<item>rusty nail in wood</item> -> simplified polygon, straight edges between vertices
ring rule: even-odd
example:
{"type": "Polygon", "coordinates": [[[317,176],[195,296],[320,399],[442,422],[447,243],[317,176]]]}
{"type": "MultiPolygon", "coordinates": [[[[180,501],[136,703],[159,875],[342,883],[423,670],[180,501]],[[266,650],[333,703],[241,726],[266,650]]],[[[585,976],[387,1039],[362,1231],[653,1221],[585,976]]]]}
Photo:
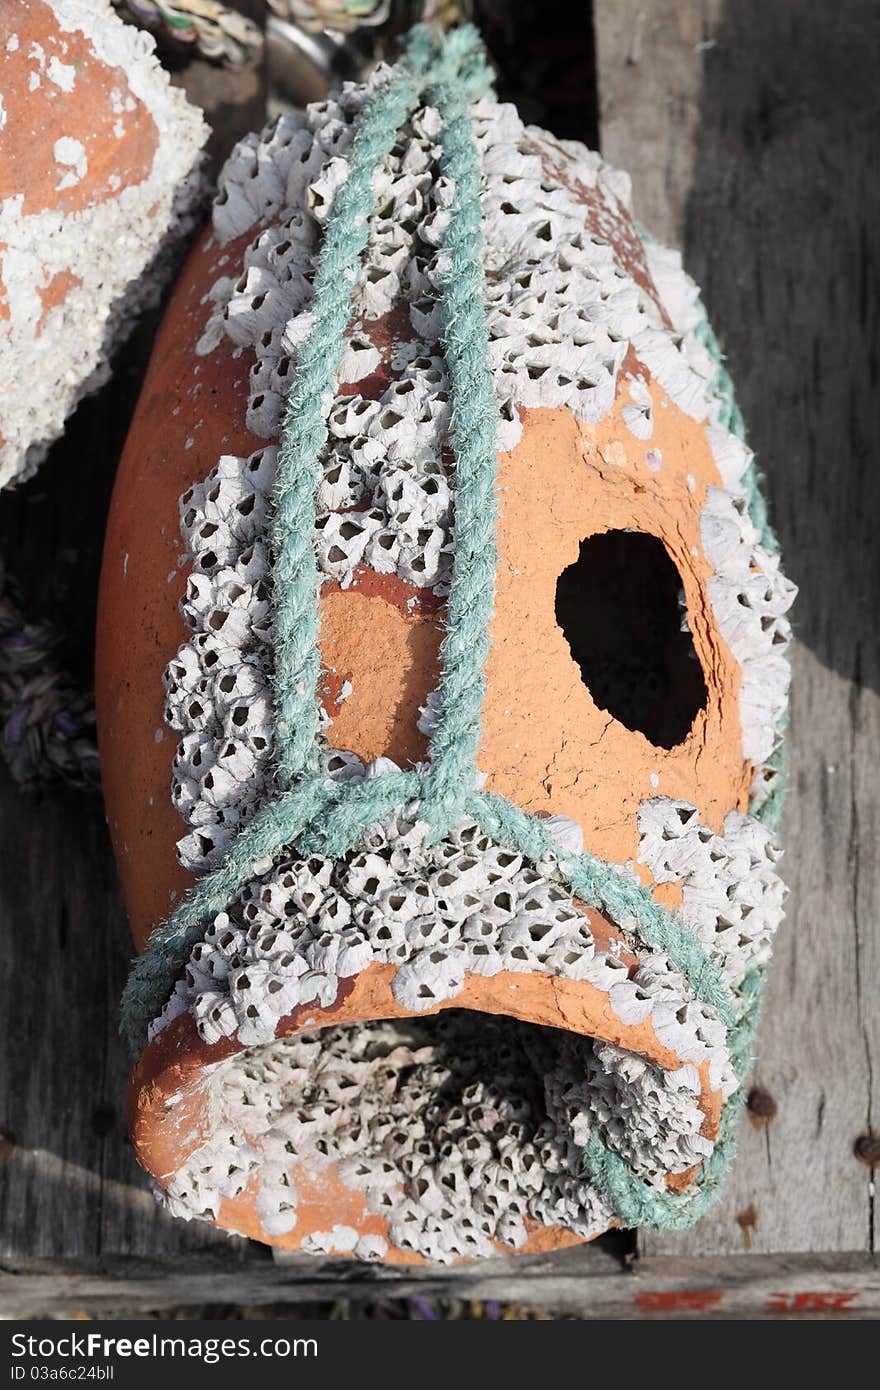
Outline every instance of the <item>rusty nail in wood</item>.
{"type": "Polygon", "coordinates": [[[0,1165],[10,1159],[15,1151],[16,1145],[15,1138],[10,1134],[0,1130],[0,1165]]]}
{"type": "Polygon", "coordinates": [[[853,1153],[858,1160],[870,1167],[880,1167],[880,1135],[864,1134],[857,1138],[853,1146],[853,1153]]]}
{"type": "Polygon", "coordinates": [[[751,1248],[752,1236],[758,1224],[758,1214],[755,1206],[752,1202],[747,1208],[737,1214],[736,1220],[742,1232],[744,1248],[747,1252],[751,1248]]]}
{"type": "Polygon", "coordinates": [[[747,1107],[750,1118],[757,1128],[762,1128],[771,1122],[776,1116],[778,1110],[777,1101],[765,1090],[755,1087],[750,1092],[747,1099],[747,1107]]]}

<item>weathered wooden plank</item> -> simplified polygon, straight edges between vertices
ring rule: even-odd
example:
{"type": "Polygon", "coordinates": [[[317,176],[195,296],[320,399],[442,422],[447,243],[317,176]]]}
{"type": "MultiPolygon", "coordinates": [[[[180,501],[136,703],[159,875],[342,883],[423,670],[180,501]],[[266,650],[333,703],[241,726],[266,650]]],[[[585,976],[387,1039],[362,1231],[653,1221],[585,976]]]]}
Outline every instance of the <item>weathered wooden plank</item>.
{"type": "Polygon", "coordinates": [[[778,943],[753,1082],[777,1102],[777,1116],[762,1128],[743,1120],[739,1159],[721,1206],[694,1233],[642,1241],[649,1253],[874,1249],[871,1171],[853,1157],[853,1143],[880,1115],[880,1012],[875,1005],[880,929],[877,855],[880,710],[876,611],[880,581],[875,534],[880,485],[869,456],[877,428],[877,289],[874,232],[880,212],[878,182],[864,177],[873,160],[874,65],[880,14],[870,0],[844,0],[832,8],[755,0],[597,0],[595,7],[603,150],[634,175],[636,209],[647,224],[681,243],[726,350],[756,450],[765,473],[788,570],[799,586],[786,829],[789,917],[778,943]]]}
{"type": "Polygon", "coordinates": [[[124,1310],[128,1316],[171,1309],[201,1317],[205,1306],[232,1304],[244,1316],[321,1316],[330,1304],[421,1297],[462,1301],[491,1300],[583,1319],[765,1319],[810,1318],[875,1319],[880,1311],[880,1271],[870,1256],[739,1256],[728,1259],[645,1259],[628,1269],[590,1258],[587,1251],[569,1251],[555,1258],[479,1264],[458,1272],[409,1272],[395,1276],[338,1262],[299,1258],[288,1266],[246,1263],[233,1273],[209,1255],[167,1261],[145,1260],[104,1261],[99,1267],[81,1260],[67,1265],[19,1262],[0,1275],[0,1307],[5,1318],[124,1310]]]}
{"type": "MultiPolygon", "coordinates": [[[[105,1255],[174,1254],[217,1246],[232,1267],[250,1247],[204,1227],[181,1225],[158,1210],[126,1141],[123,1109],[127,1066],[117,1032],[118,1003],[131,948],[100,801],[48,787],[39,799],[23,796],[0,764],[0,1012],[5,1030],[0,1056],[0,1257],[96,1259],[105,1255]]],[[[83,402],[37,476],[16,492],[0,494],[0,553],[24,590],[29,615],[52,618],[68,640],[63,656],[84,685],[91,681],[96,594],[106,514],[115,469],[159,317],[149,314],[114,360],[114,379],[100,394],[83,402]]],[[[266,85],[262,69],[223,73],[208,63],[196,62],[176,76],[194,100],[204,99],[213,132],[209,148],[213,170],[234,141],[261,119],[266,85]]],[[[264,15],[261,0],[246,0],[254,17],[264,15]]]]}
{"type": "Polygon", "coordinates": [[[100,811],[69,794],[28,802],[10,785],[4,771],[0,788],[0,838],[4,847],[4,885],[0,914],[4,947],[0,969],[0,993],[6,1043],[0,1065],[4,1143],[0,1171],[0,1256],[97,1258],[105,1254],[178,1252],[221,1243],[233,1256],[234,1244],[210,1229],[176,1223],[158,1211],[127,1144],[122,1111],[126,1063],[117,1031],[118,1000],[130,949],[113,863],[100,811]]]}
{"type": "Polygon", "coordinates": [[[671,245],[682,245],[686,205],[692,182],[696,154],[703,69],[703,45],[716,26],[723,0],[657,0],[649,6],[636,0],[594,0],[594,13],[601,149],[609,160],[632,174],[637,214],[654,235],[671,245]]]}

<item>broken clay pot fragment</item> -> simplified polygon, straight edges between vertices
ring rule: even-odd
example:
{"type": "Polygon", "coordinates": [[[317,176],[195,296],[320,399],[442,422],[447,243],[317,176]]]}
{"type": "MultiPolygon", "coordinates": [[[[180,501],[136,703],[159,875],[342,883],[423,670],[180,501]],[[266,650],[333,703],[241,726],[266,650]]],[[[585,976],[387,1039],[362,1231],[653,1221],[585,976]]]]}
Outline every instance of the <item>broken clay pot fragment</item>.
{"type": "Polygon", "coordinates": [[[120,21],[104,0],[5,0],[0,10],[0,463],[0,485],[31,474],[80,398],[106,380],[108,355],[133,324],[139,310],[155,296],[163,251],[191,225],[200,188],[196,171],[199,148],[208,134],[199,114],[170,83],[152,55],[152,43],[120,21]]]}

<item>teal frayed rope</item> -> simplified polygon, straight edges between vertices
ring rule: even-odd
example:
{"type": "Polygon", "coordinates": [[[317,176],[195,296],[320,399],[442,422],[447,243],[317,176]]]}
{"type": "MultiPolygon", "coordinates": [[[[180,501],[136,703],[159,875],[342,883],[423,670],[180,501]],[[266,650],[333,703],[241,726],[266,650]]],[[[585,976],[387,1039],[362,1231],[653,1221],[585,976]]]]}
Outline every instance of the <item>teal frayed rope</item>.
{"type": "Polygon", "coordinates": [[[444,324],[443,346],[450,383],[451,414],[450,438],[455,458],[454,566],[446,614],[447,630],[440,651],[441,673],[436,716],[429,751],[430,765],[422,814],[438,839],[454,825],[475,782],[485,681],[497,562],[496,539],[496,433],[498,414],[491,371],[483,289],[480,167],[464,91],[451,82],[432,88],[431,95],[443,118],[440,171],[454,183],[454,193],[446,251],[449,259],[440,290],[444,324]]]}
{"type": "MultiPolygon", "coordinates": [[[[203,877],[165,924],[156,928],[130,976],[123,998],[123,1031],[135,1056],[145,1044],[149,1023],[161,1010],[207,922],[288,847],[340,857],[359,843],[368,824],[414,801],[435,839],[444,836],[465,813],[474,817],[487,835],[538,863],[552,852],[571,891],[667,958],[727,1026],[729,1050],[738,1078],[748,1070],[764,972],[751,973],[736,1006],[717,966],[676,914],[656,902],[649,890],[616,867],[588,854],[560,853],[542,821],[497,796],[476,791],[476,764],[496,569],[496,418],[484,307],[479,163],[467,102],[491,90],[491,79],[476,32],[467,25],[436,45],[424,27],[411,32],[402,61],[370,96],[356,123],[347,181],[336,196],[314,277],[311,330],[300,352],[296,376],[286,404],[270,528],[275,604],[275,747],[279,795],[242,830],[219,868],[203,877]],[[441,659],[438,710],[425,769],[390,773],[343,786],[321,776],[318,753],[320,656],[317,646],[319,577],[312,538],[321,451],[328,435],[326,421],[373,206],[371,178],[394,144],[398,130],[426,94],[442,113],[441,169],[455,185],[440,294],[451,402],[450,438],[455,458],[455,550],[441,659]]],[[[700,1169],[698,1186],[685,1193],[662,1192],[644,1183],[594,1131],[583,1153],[584,1172],[624,1225],[671,1229],[694,1223],[716,1197],[733,1153],[740,1099],[737,1094],[724,1105],[717,1144],[700,1169]]],[[[714,388],[726,426],[742,438],[743,425],[716,340],[704,316],[697,332],[718,365],[714,388]]],[[[753,467],[746,478],[750,512],[765,545],[776,548],[753,467]]],[[[778,816],[779,792],[774,792],[757,812],[770,825],[778,816]]]]}
{"type": "Polygon", "coordinates": [[[664,952],[687,981],[698,998],[713,1008],[725,1024],[733,1022],[733,1002],[718,968],[680,918],[656,901],[649,889],[617,868],[589,853],[567,854],[558,850],[541,818],[524,812],[505,799],[487,792],[474,796],[465,807],[487,835],[506,847],[513,848],[535,863],[554,853],[562,876],[577,897],[608,916],[623,930],[632,930],[645,945],[664,952]]]}

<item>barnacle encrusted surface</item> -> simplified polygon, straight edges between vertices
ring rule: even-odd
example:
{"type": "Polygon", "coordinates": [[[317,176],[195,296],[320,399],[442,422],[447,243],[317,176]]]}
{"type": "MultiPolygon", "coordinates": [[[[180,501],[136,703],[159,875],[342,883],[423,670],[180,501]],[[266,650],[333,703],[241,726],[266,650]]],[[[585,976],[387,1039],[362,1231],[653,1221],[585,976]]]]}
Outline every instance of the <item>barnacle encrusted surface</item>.
{"type": "MultiPolygon", "coordinates": [[[[660,953],[646,950],[617,923],[636,964],[629,970],[617,949],[597,949],[586,914],[561,881],[553,858],[530,865],[463,820],[445,840],[429,845],[415,805],[369,828],[360,846],[339,861],[289,850],[212,921],[152,1033],[188,1010],[205,1042],[236,1036],[249,1051],[219,1066],[211,1081],[218,1128],[171,1182],[167,1198],[179,1213],[216,1216],[220,1201],[257,1182],[257,1209],[268,1237],[295,1228],[297,1167],[336,1161],[348,1185],[363,1188],[370,1210],[389,1215],[394,1245],[442,1260],[524,1243],[526,1218],[591,1236],[612,1219],[585,1179],[580,1154],[591,1126],[651,1184],[687,1170],[708,1153],[697,1068],[707,1062],[712,1085],[728,1096],[736,1084],[720,1022],[660,953]],[[394,997],[414,1013],[455,998],[467,973],[540,972],[596,985],[625,1024],[647,1019],[684,1064],[668,1072],[616,1047],[507,1021],[456,1014],[402,1024],[368,1024],[276,1041],[277,1022],[301,1003],[334,1001],[340,983],[374,963],[395,964],[394,997]],[[499,1060],[490,1083],[480,1069],[488,1047],[499,1060]]],[[[717,366],[699,340],[696,292],[673,253],[632,242],[627,180],[581,147],[524,127],[513,109],[482,100],[471,107],[482,172],[485,290],[500,451],[517,446],[521,407],[564,406],[587,423],[599,422],[625,387],[624,423],[658,470],[651,393],[624,365],[631,350],[675,405],[705,425],[723,486],[710,489],[701,520],[709,606],[739,665],[742,757],[756,767],[755,799],[766,793],[787,692],[790,587],[749,519],[744,481],[751,454],[721,423],[712,385],[717,366]],[[663,308],[643,280],[646,262],[663,308]]],[[[213,218],[221,244],[255,230],[238,278],[218,281],[199,351],[210,354],[224,335],[253,355],[247,427],[268,443],[245,459],[227,455],[181,498],[181,526],[193,566],[182,610],[192,634],[166,670],[166,719],[182,737],[174,760],[173,797],[186,826],[179,857],[194,872],[217,865],[240,827],[273,795],[272,592],[266,530],[284,397],[310,324],[311,279],[324,225],[345,179],[354,118],[382,74],[242,142],[227,164],[213,218]]],[[[443,603],[454,549],[454,472],[448,444],[449,402],[437,299],[453,188],[437,173],[439,114],[426,107],[414,113],[374,180],[376,209],[334,397],[325,402],[328,424],[314,538],[321,580],[346,588],[371,571],[410,585],[410,605],[443,603]]],[[[681,913],[738,994],[749,970],[766,961],[784,897],[771,836],[754,816],[732,812],[716,834],[688,801],[658,795],[640,807],[638,864],[654,883],[681,885],[681,913]]],[[[381,1258],[385,1239],[340,1228],[308,1237],[311,1248],[381,1258]]],[[[326,779],[360,780],[382,770],[326,743],[321,752],[326,779]]],[[[579,828],[561,816],[552,830],[560,847],[582,849],[579,828]]],[[[419,726],[430,732],[435,703],[429,696],[419,726]]]]}
{"type": "MultiPolygon", "coordinates": [[[[597,950],[587,916],[560,880],[554,853],[533,867],[521,855],[497,845],[471,820],[463,820],[452,834],[432,846],[415,804],[367,828],[360,847],[336,861],[320,854],[287,857],[247,885],[194,948],[186,971],[150,1033],[154,1036],[185,1008],[192,1011],[205,1042],[236,1035],[247,1046],[272,1041],[279,1019],[304,1002],[334,1003],[342,982],[375,962],[398,966],[392,987],[397,1002],[416,1014],[460,993],[466,971],[489,977],[501,971],[538,972],[588,982],[608,995],[613,1012],[626,1024],[651,1020],[659,1040],[689,1064],[709,1063],[711,1085],[729,1091],[733,1083],[724,1048],[724,1031],[711,1007],[694,999],[692,989],[661,952],[645,953],[634,975],[621,959],[623,938],[597,950]]],[[[740,984],[749,960],[738,955],[729,969],[732,984],[740,984]]]]}
{"type": "MultiPolygon", "coordinates": [[[[80,196],[92,180],[86,142],[68,131],[49,144],[34,141],[27,168],[15,160],[16,188],[0,202],[0,485],[32,474],[79,399],[108,378],[108,356],[132,327],[140,311],[156,298],[173,264],[172,246],[193,226],[204,191],[197,157],[208,132],[199,113],[171,83],[153,56],[153,40],[119,21],[106,4],[88,0],[50,0],[42,43],[26,39],[40,19],[43,3],[29,8],[11,0],[0,19],[6,73],[13,65],[27,75],[33,102],[46,91],[60,112],[81,112],[85,102],[109,103],[109,113],[100,109],[107,149],[98,151],[94,178],[101,182],[103,167],[132,145],[134,159],[145,143],[137,122],[153,122],[155,146],[149,169],[126,180],[124,162],[94,197],[80,196]],[[43,180],[47,168],[56,180],[46,206],[34,205],[29,184],[43,180]],[[99,71],[111,90],[94,90],[93,71],[99,71]],[[26,26],[24,38],[16,31],[19,18],[26,26]],[[84,71],[86,59],[101,66],[84,71]]],[[[7,87],[5,105],[0,101],[0,127],[41,131],[41,117],[19,99],[11,103],[7,87]]]]}
{"type": "MultiPolygon", "coordinates": [[[[714,420],[719,405],[709,390],[716,365],[696,337],[696,292],[676,254],[651,245],[643,249],[673,329],[661,321],[652,298],[619,261],[625,222],[618,208],[629,182],[588,150],[523,126],[513,107],[478,101],[471,107],[482,166],[487,310],[499,421],[498,449],[514,448],[522,431],[517,407],[566,406],[585,421],[598,421],[608,410],[630,345],[673,401],[697,419],[704,419],[724,489],[710,489],[702,524],[704,549],[714,571],[707,594],[720,630],[740,663],[743,758],[763,766],[776,745],[788,684],[786,611],[794,593],[748,516],[742,479],[751,457],[745,445],[714,420]],[[587,215],[582,190],[592,194],[587,215]]],[[[168,719],[183,736],[174,796],[193,833],[181,844],[182,861],[194,869],[216,862],[236,825],[249,816],[267,789],[262,779],[271,762],[271,633],[268,555],[263,539],[284,395],[310,322],[311,275],[321,232],[346,173],[353,119],[381,75],[299,115],[287,115],[237,148],[224,170],[213,222],[221,243],[261,224],[244,256],[241,276],[218,281],[201,350],[210,351],[224,333],[254,353],[247,426],[273,443],[246,459],[228,455],[181,499],[182,531],[195,564],[183,612],[194,635],[168,669],[168,719]],[[203,793],[200,782],[214,764],[221,769],[203,793]]],[[[355,311],[328,420],[315,538],[320,571],[346,588],[362,567],[444,596],[448,585],[453,523],[447,433],[449,404],[436,293],[452,189],[437,173],[439,115],[429,107],[416,112],[374,180],[376,203],[363,274],[353,289],[355,311]],[[384,360],[395,379],[371,395],[369,376],[384,360]]],[[[627,428],[649,442],[653,426],[642,384],[633,380],[627,428]]]]}
{"type": "MultiPolygon", "coordinates": [[[[283,1234],[294,1225],[298,1166],[351,1158],[339,1172],[366,1191],[371,1210],[391,1215],[394,1245],[436,1259],[492,1252],[491,1239],[517,1248],[525,1239],[521,1217],[561,1225],[586,1238],[608,1224],[609,1214],[583,1177],[579,1156],[591,1125],[647,1179],[661,1187],[667,1173],[682,1173],[712,1150],[705,1136],[698,1067],[708,1063],[710,1084],[727,1096],[736,1088],[721,1023],[660,952],[642,952],[634,973],[621,958],[621,941],[597,949],[586,914],[559,881],[552,854],[536,868],[491,841],[469,820],[432,847],[414,808],[369,827],[361,847],[337,862],[319,854],[286,858],[252,883],[214,920],[150,1035],[156,1036],[183,1011],[191,1010],[205,1042],[236,1036],[252,1051],[219,1066],[212,1083],[218,1128],[177,1175],[168,1196],[177,1214],[216,1216],[220,1199],[238,1194],[258,1174],[257,1209],[267,1235],[283,1234]],[[606,993],[613,1013],[625,1024],[650,1021],[659,1040],[683,1061],[668,1072],[619,1048],[542,1029],[465,1014],[424,1025],[426,1071],[396,1045],[388,1057],[373,1051],[374,1036],[402,1039],[390,1025],[360,1025],[274,1042],[278,1021],[300,1004],[333,1004],[341,983],[377,961],[398,966],[392,988],[397,1001],[416,1014],[457,996],[467,973],[538,972],[586,982],[606,993]],[[450,1105],[459,1107],[462,1077],[493,1117],[488,1129],[467,1104],[451,1135],[445,1120],[450,1105]],[[437,1224],[432,1192],[443,1192],[444,1175],[463,1160],[470,1166],[460,1185],[444,1195],[456,1213],[437,1224]],[[494,1070],[490,1086],[478,1073],[496,1039],[502,1056],[519,1055],[518,1065],[494,1070]],[[377,1055],[382,1055],[381,1094],[369,1073],[377,1055]],[[499,1161],[505,1170],[501,1189],[489,1181],[499,1161]],[[351,1078],[341,1090],[334,1080],[338,1071],[351,1078]],[[425,1127],[432,1113],[444,1122],[425,1127]]],[[[776,919],[769,907],[751,923],[756,951],[765,948],[776,919]]],[[[730,951],[728,979],[739,986],[754,953],[730,951]]],[[[686,848],[686,818],[673,809],[680,851],[686,848]]],[[[554,827],[563,843],[572,823],[554,827]]],[[[702,920],[721,930],[707,906],[702,920]]]]}
{"type": "MultiPolygon", "coordinates": [[[[685,1171],[712,1149],[699,1131],[703,1122],[696,1069],[689,1065],[667,1074],[630,1054],[556,1031],[453,1011],[437,1020],[365,1025],[276,1041],[218,1069],[210,1084],[220,1120],[210,1139],[175,1176],[165,1198],[177,1215],[216,1217],[222,1199],[236,1196],[256,1179],[256,1207],[267,1235],[283,1235],[297,1225],[297,1167],[318,1170],[333,1162],[346,1185],[364,1191],[367,1210],[388,1220],[388,1237],[395,1247],[439,1262],[521,1248],[527,1240],[527,1222],[561,1226],[586,1239],[607,1228],[614,1216],[582,1176],[580,1150],[593,1125],[646,1177],[662,1185],[661,1173],[685,1171]]],[[[385,1238],[338,1227],[306,1237],[303,1249],[381,1259],[388,1247],[385,1238]]]]}
{"type": "Polygon", "coordinates": [[[725,819],[722,834],[715,834],[701,822],[697,810],[682,799],[658,798],[642,804],[639,815],[640,846],[638,860],[649,868],[655,884],[677,883],[683,887],[679,914],[721,968],[723,976],[736,991],[749,971],[770,961],[773,936],[782,919],[785,889],[776,867],[782,854],[770,830],[754,817],[731,811],[725,819]]]}

